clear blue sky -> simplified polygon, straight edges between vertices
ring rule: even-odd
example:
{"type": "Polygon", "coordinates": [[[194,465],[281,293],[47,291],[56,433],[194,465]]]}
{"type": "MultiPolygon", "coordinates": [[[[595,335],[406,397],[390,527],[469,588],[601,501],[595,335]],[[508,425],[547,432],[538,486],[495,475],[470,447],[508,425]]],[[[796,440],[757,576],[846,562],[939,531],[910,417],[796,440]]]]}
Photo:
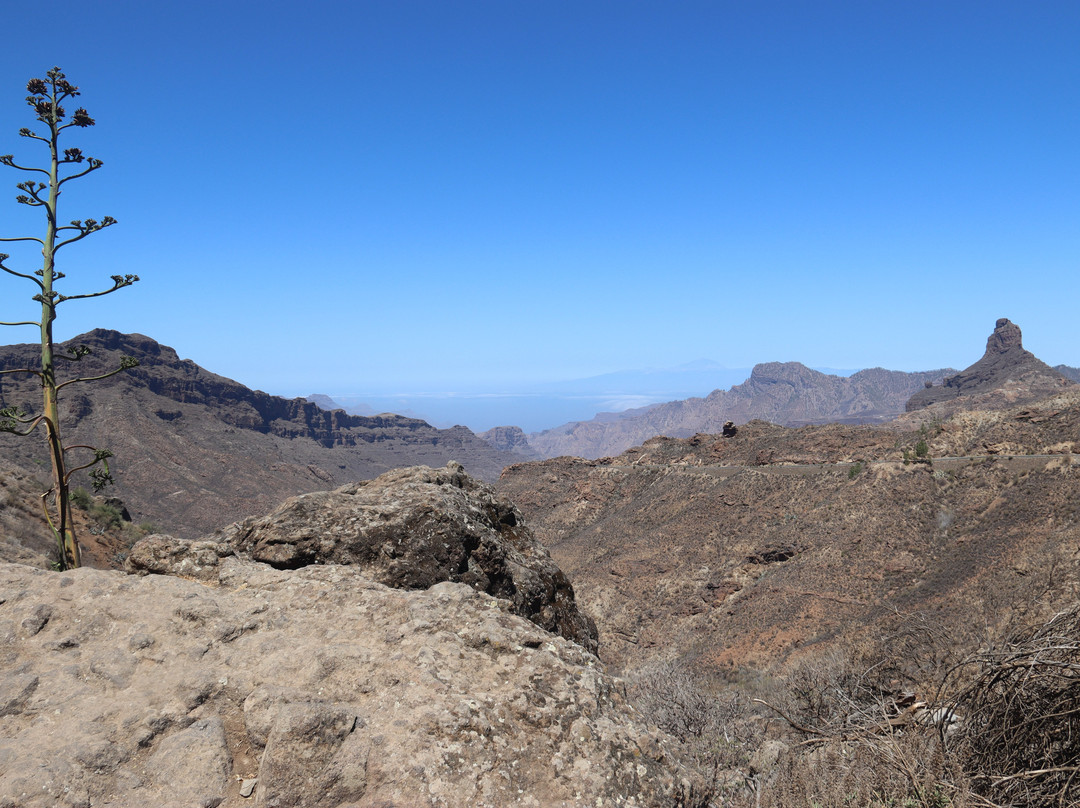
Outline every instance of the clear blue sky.
{"type": "MultiPolygon", "coordinates": [[[[565,378],[711,358],[735,368],[775,359],[828,367],[959,368],[977,360],[998,316],[1022,326],[1026,346],[1049,363],[1080,364],[1076,327],[1080,285],[1080,2],[665,1],[403,0],[336,2],[55,2],[8,4],[0,62],[0,150],[28,162],[40,155],[16,130],[32,124],[24,83],[58,63],[78,86],[98,126],[68,139],[106,162],[103,171],[68,187],[61,218],[113,215],[121,224],[60,253],[70,292],[87,291],[108,274],[135,272],[144,280],[108,299],[69,304],[57,325],[62,339],[96,326],[146,333],[213,371],[274,393],[478,385],[565,378]]],[[[0,194],[0,236],[39,232],[37,217],[0,194]]],[[[24,285],[0,278],[1,320],[32,312],[24,285]]],[[[5,343],[33,340],[32,329],[6,329],[5,343]]],[[[3,168],[0,180],[14,197],[17,172],[3,168]]]]}

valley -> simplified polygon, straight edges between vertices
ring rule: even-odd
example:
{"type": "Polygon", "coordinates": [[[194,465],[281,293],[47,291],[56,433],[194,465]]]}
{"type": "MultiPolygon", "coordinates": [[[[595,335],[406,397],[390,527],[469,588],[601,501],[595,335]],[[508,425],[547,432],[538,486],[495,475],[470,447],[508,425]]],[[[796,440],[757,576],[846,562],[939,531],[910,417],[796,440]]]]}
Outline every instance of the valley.
{"type": "Polygon", "coordinates": [[[904,452],[911,456],[920,434],[879,428],[830,426],[789,429],[754,421],[732,438],[657,439],[603,462],[563,459],[511,466],[498,484],[525,514],[601,621],[601,648],[606,661],[630,668],[667,655],[702,657],[722,665],[768,668],[849,644],[860,634],[882,634],[900,614],[931,612],[960,633],[972,629],[960,623],[1023,609],[1040,570],[1074,569],[1078,457],[1055,437],[1075,431],[1080,398],[1075,393],[1052,409],[1009,413],[987,431],[946,423],[928,441],[930,462],[904,462],[904,452]],[[986,454],[986,448],[1007,445],[1012,455],[986,454]],[[1042,413],[1053,423],[1030,428],[1042,413]]]}

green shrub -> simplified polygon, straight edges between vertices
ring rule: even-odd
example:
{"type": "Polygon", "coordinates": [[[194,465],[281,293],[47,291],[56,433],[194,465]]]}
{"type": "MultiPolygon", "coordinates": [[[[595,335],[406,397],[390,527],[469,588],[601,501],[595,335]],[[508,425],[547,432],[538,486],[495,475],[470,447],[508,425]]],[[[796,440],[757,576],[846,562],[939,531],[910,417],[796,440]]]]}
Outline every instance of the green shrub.
{"type": "Polygon", "coordinates": [[[89,515],[96,525],[104,530],[120,528],[123,520],[121,510],[114,506],[103,502],[93,502],[90,506],[89,511],[89,515]]]}
{"type": "Polygon", "coordinates": [[[932,461],[929,455],[929,446],[923,438],[920,438],[914,447],[913,451],[904,450],[903,455],[903,460],[906,465],[912,462],[919,463],[930,464],[932,461]]]}

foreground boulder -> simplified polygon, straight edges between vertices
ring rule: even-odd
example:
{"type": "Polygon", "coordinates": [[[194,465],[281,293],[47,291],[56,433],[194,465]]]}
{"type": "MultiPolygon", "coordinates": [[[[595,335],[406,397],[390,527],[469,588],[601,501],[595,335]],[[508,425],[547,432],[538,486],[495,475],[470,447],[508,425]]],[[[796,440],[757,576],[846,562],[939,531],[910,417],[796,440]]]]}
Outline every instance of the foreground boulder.
{"type": "Polygon", "coordinates": [[[126,566],[133,572],[171,573],[210,580],[216,577],[217,559],[235,552],[280,569],[295,569],[310,565],[339,564],[360,567],[370,579],[394,588],[423,589],[444,581],[455,581],[510,602],[512,611],[596,653],[598,632],[594,622],[579,611],[570,582],[523,523],[518,509],[488,486],[468,476],[460,464],[452,462],[440,470],[421,466],[391,471],[373,480],[349,484],[336,490],[292,497],[270,514],[234,524],[207,541],[189,542],[158,536],[134,546],[126,566]]]}
{"type": "Polygon", "coordinates": [[[665,738],[632,719],[617,682],[604,674],[596,656],[512,613],[511,604],[459,583],[441,582],[422,592],[387,588],[356,567],[327,565],[285,571],[230,555],[214,556],[214,585],[172,576],[135,576],[89,569],[52,573],[16,564],[0,564],[0,807],[194,806],[564,806],[591,805],[666,806],[701,805],[701,799],[664,751],[665,738]]]}

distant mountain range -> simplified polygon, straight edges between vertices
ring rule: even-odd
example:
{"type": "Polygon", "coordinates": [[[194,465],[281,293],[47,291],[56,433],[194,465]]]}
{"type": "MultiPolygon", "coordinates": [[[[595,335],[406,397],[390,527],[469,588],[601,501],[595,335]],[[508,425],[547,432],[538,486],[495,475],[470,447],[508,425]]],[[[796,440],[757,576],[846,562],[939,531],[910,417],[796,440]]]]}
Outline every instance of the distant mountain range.
{"type": "MultiPolygon", "coordinates": [[[[333,399],[315,396],[316,402],[272,396],[211,373],[148,337],[97,329],[65,344],[87,344],[94,352],[80,364],[81,375],[95,375],[117,366],[122,355],[137,357],[141,366],[100,382],[66,388],[61,406],[69,439],[115,451],[116,493],[138,521],[150,521],[179,536],[197,536],[247,515],[266,511],[287,496],[369,478],[390,469],[421,463],[438,467],[453,459],[482,479],[495,480],[507,464],[557,455],[614,456],[659,434],[675,438],[722,430],[724,423],[762,419],[786,426],[830,422],[873,423],[895,418],[913,395],[967,388],[967,376],[948,369],[915,373],[871,369],[845,377],[821,373],[797,363],[768,363],[755,366],[748,380],[729,389],[620,413],[607,413],[528,436],[518,426],[499,427],[478,436],[465,427],[438,429],[423,421],[398,415],[356,416],[336,408],[333,399]]],[[[1019,373],[1017,364],[995,360],[998,371],[1022,380],[1002,388],[1006,405],[1032,393],[1068,384],[1080,371],[1064,366],[1019,373]]],[[[9,468],[41,472],[44,461],[39,440],[0,435],[0,452],[9,468]]],[[[17,405],[32,413],[38,406],[40,391],[31,375],[0,375],[0,406],[17,405]]],[[[0,368],[33,367],[38,360],[36,344],[0,347],[0,368]]],[[[1024,359],[1017,334],[999,339],[1002,349],[1024,359]]],[[[934,403],[927,412],[947,406],[934,403]]]]}
{"type": "Polygon", "coordinates": [[[509,422],[534,432],[562,423],[591,417],[601,411],[619,411],[694,396],[742,382],[749,376],[751,368],[729,368],[710,360],[702,359],[675,367],[625,370],[584,378],[529,383],[511,382],[501,383],[497,388],[462,385],[449,390],[416,385],[392,392],[311,394],[308,399],[328,408],[327,401],[351,414],[369,415],[390,412],[423,419],[436,426],[465,424],[476,431],[509,422]]]}
{"type": "Polygon", "coordinates": [[[492,445],[518,455],[524,461],[572,455],[591,459],[615,456],[658,435],[681,439],[699,433],[720,433],[728,420],[738,425],[758,418],[784,427],[828,423],[861,424],[881,423],[935,404],[934,418],[967,406],[959,399],[980,394],[979,408],[1007,406],[1049,395],[1071,381],[1080,381],[1080,370],[1063,365],[1052,369],[1022,347],[1020,328],[1004,317],[997,321],[982,359],[962,372],[946,369],[910,373],[873,368],[845,376],[827,374],[795,362],[758,364],[748,380],[727,390],[718,389],[703,398],[693,397],[615,413],[601,413],[588,421],[577,421],[530,435],[514,427],[499,427],[479,434],[492,445]]]}
{"type": "MultiPolygon", "coordinates": [[[[748,380],[727,390],[716,390],[704,398],[691,398],[618,413],[603,413],[588,421],[575,422],[527,436],[527,447],[518,443],[511,449],[523,457],[552,457],[568,455],[592,458],[616,455],[654,436],[687,437],[699,432],[719,433],[727,420],[739,424],[756,418],[787,426],[831,422],[855,424],[884,422],[902,413],[909,397],[928,383],[939,383],[954,370],[947,369],[910,373],[873,368],[844,377],[822,373],[795,362],[757,364],[748,380]]],[[[490,441],[489,433],[481,434],[490,441]]]]}

